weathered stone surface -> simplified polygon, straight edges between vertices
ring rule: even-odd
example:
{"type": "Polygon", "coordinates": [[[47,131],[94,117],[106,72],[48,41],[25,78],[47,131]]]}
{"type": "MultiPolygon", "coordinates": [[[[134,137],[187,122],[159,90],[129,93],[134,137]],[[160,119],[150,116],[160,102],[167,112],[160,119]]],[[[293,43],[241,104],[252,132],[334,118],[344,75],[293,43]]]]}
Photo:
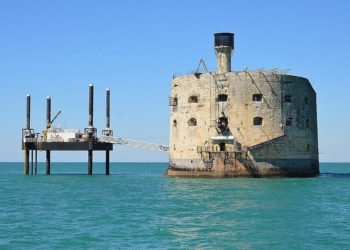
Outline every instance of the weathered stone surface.
{"type": "Polygon", "coordinates": [[[247,176],[257,177],[266,176],[311,176],[319,173],[316,94],[308,79],[298,76],[266,72],[254,71],[252,72],[238,72],[208,73],[197,75],[188,75],[173,79],[171,86],[171,97],[177,98],[177,106],[171,106],[170,117],[170,151],[169,168],[165,174],[169,176],[206,177],[224,177],[247,176]],[[234,136],[233,140],[211,138],[215,136],[234,136]],[[220,122],[227,122],[227,127],[223,130],[220,122]],[[192,96],[197,97],[197,102],[193,102],[192,96]],[[262,125],[254,125],[254,118],[257,123],[262,125]]]}

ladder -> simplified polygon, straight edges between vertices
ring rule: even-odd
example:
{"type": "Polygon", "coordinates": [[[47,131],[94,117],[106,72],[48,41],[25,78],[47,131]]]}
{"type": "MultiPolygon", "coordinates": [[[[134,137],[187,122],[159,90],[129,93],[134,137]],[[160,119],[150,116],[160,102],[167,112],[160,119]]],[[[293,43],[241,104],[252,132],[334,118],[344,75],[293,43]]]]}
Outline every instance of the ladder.
{"type": "Polygon", "coordinates": [[[254,177],[260,177],[259,167],[258,167],[257,163],[254,158],[249,149],[247,152],[247,159],[243,164],[249,173],[254,177]]]}

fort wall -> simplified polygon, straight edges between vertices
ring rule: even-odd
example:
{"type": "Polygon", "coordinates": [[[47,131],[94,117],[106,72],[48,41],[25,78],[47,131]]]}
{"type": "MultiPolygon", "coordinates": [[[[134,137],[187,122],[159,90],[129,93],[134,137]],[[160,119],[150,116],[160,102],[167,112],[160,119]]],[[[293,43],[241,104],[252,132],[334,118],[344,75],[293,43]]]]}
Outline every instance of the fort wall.
{"type": "Polygon", "coordinates": [[[200,73],[174,78],[171,84],[170,139],[169,167],[166,174],[170,176],[197,176],[220,177],[249,176],[311,176],[319,173],[316,94],[307,78],[273,72],[251,71],[242,72],[214,72],[200,73]]]}

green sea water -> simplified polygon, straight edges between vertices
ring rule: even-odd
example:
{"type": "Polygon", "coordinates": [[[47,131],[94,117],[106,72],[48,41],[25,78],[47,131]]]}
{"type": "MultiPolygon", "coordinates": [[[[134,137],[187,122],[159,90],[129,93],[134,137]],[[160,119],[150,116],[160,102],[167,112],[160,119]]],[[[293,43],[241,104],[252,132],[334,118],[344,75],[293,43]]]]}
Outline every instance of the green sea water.
{"type": "Polygon", "coordinates": [[[38,175],[23,176],[23,163],[0,163],[0,249],[350,249],[350,163],[321,163],[321,174],[315,178],[278,178],[188,179],[162,177],[168,163],[111,163],[111,176],[104,176],[104,163],[94,163],[93,176],[87,176],[87,163],[52,163],[50,176],[45,175],[45,163],[38,163],[38,175]]]}

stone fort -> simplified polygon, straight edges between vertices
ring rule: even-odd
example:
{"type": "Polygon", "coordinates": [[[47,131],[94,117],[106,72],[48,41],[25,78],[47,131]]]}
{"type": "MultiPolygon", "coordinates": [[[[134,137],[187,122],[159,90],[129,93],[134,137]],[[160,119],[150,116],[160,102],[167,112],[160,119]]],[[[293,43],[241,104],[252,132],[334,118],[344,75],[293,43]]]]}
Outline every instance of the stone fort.
{"type": "Polygon", "coordinates": [[[170,111],[170,140],[169,165],[165,175],[169,176],[196,177],[239,177],[300,176],[305,177],[318,175],[319,169],[316,94],[308,79],[298,76],[288,74],[288,71],[276,70],[231,71],[231,59],[234,46],[234,33],[215,33],[214,38],[214,47],[217,58],[217,72],[209,72],[201,59],[201,62],[206,70],[202,72],[197,71],[184,76],[174,76],[171,85],[171,95],[169,99],[170,111]]]}

